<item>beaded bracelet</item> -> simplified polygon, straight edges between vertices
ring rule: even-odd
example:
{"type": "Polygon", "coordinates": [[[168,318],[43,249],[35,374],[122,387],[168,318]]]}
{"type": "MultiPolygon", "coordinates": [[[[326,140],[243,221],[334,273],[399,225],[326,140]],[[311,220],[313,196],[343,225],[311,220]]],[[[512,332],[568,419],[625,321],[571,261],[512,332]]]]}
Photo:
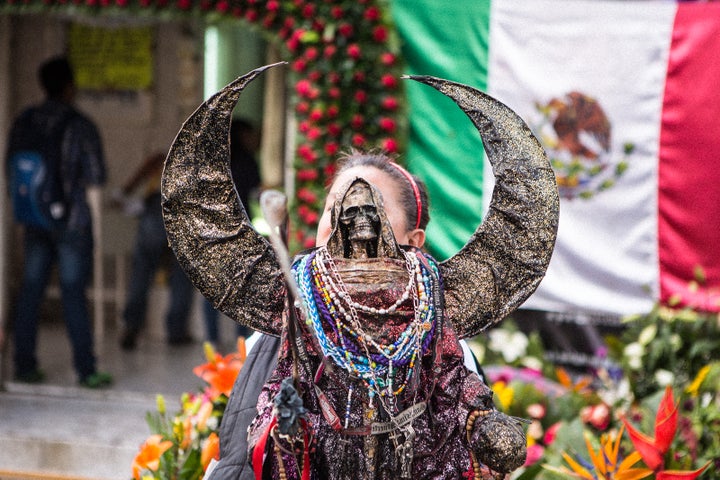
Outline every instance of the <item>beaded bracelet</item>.
{"type": "MultiPolygon", "coordinates": [[[[476,410],[471,412],[470,411],[466,424],[466,432],[468,444],[469,446],[471,441],[472,432],[475,422],[479,417],[488,415],[492,410],[476,410]]],[[[481,480],[482,478],[481,464],[478,462],[476,457],[472,449],[470,447],[470,453],[472,465],[474,476],[474,480],[481,480]]]]}

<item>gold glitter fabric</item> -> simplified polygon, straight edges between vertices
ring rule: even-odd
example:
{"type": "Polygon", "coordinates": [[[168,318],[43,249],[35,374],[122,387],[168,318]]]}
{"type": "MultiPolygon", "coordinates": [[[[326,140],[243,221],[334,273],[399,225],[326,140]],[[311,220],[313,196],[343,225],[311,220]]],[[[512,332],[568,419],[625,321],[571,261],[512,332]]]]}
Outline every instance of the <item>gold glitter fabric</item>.
{"type": "Polygon", "coordinates": [[[234,81],[201,105],[187,120],[176,137],[166,160],[161,183],[163,215],[170,244],[180,264],[192,282],[215,307],[236,321],[258,331],[278,336],[282,327],[281,315],[285,305],[286,289],[280,268],[271,245],[254,230],[234,188],[230,171],[229,134],[232,112],[244,87],[265,70],[278,64],[259,68],[234,81]]]}
{"type": "Polygon", "coordinates": [[[460,338],[471,337],[497,323],[521,305],[535,290],[544,276],[553,251],[558,226],[559,198],[555,176],[543,148],[522,119],[504,104],[472,87],[428,76],[407,77],[431,86],[450,98],[466,113],[479,132],[494,173],[496,183],[487,216],[461,251],[441,264],[441,270],[445,283],[445,294],[448,316],[454,319],[453,325],[460,338]]]}

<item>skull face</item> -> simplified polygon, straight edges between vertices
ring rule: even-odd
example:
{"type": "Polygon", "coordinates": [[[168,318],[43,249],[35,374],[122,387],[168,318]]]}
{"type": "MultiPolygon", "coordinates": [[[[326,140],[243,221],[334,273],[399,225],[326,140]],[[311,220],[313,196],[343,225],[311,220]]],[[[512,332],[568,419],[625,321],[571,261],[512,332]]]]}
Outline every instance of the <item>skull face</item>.
{"type": "Polygon", "coordinates": [[[376,245],[380,231],[380,217],[369,186],[366,182],[357,182],[350,187],[343,199],[339,219],[339,225],[342,231],[342,236],[346,241],[346,256],[352,258],[364,258],[376,256],[376,245]]]}

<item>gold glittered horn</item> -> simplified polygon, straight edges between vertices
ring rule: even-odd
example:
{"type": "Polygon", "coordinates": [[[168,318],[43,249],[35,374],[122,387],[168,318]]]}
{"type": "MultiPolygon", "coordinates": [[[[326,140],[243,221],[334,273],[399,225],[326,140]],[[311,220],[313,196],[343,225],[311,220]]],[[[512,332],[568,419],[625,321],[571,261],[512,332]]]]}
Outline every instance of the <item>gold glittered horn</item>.
{"type": "Polygon", "coordinates": [[[406,77],[431,86],[451,99],[467,114],[481,135],[484,147],[493,169],[495,183],[488,214],[465,246],[456,254],[439,265],[445,286],[445,308],[460,338],[470,337],[497,323],[517,308],[533,293],[544,276],[552,254],[557,232],[559,212],[559,197],[555,176],[543,148],[522,119],[506,105],[476,89],[465,85],[429,76],[406,77]]]}
{"type": "Polygon", "coordinates": [[[258,68],[232,82],[205,102],[186,120],[175,139],[165,162],[161,186],[163,215],[169,242],[180,264],[192,282],[213,306],[236,321],[253,329],[277,336],[281,333],[282,323],[281,319],[286,293],[282,272],[270,243],[254,230],[236,192],[231,175],[229,135],[233,110],[245,86],[267,69],[286,62],[281,62],[258,68]]]}

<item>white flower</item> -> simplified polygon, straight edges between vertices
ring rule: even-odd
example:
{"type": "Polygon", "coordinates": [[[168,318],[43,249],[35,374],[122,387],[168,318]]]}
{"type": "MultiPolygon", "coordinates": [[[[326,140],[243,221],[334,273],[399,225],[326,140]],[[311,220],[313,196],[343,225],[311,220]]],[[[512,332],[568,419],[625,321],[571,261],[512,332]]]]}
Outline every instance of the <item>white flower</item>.
{"type": "Polygon", "coordinates": [[[664,387],[668,385],[671,385],[674,380],[674,374],[666,370],[660,369],[655,372],[655,379],[659,386],[664,387]]]}
{"type": "Polygon", "coordinates": [[[512,332],[502,329],[496,329],[489,332],[490,342],[488,347],[495,351],[502,353],[503,358],[507,363],[511,363],[518,359],[525,354],[529,342],[527,337],[522,332],[512,332]]]}
{"type": "Polygon", "coordinates": [[[642,366],[642,357],[645,352],[644,346],[637,342],[634,342],[627,345],[624,349],[623,353],[627,360],[630,367],[634,370],[639,370],[642,366]]]}
{"type": "Polygon", "coordinates": [[[654,323],[644,328],[639,335],[638,342],[642,345],[647,345],[656,337],[657,331],[657,327],[654,323]]]}

